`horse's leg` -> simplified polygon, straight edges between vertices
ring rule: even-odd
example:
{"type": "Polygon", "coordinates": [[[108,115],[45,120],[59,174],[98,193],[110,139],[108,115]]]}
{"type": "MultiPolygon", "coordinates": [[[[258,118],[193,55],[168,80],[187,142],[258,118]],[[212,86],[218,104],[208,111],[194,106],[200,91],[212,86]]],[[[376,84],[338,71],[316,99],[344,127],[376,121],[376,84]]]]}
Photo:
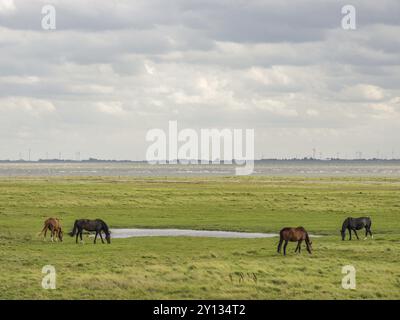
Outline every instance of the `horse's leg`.
{"type": "Polygon", "coordinates": [[[365,230],[365,236],[364,240],[366,240],[368,235],[368,228],[366,225],[365,230]]]}
{"type": "Polygon", "coordinates": [[[349,236],[350,234],[349,240],[352,240],[352,232],[350,231],[352,231],[349,227],[348,231],[349,229],[349,236]]]}
{"type": "Polygon", "coordinates": [[[54,242],[54,227],[50,226],[49,225],[50,234],[50,238],[51,242],[54,242]]]}
{"type": "Polygon", "coordinates": [[[83,236],[83,230],[81,230],[79,234],[80,236],[80,242],[83,243],[83,239],[82,234],[83,236]]]}
{"type": "Polygon", "coordinates": [[[104,241],[101,233],[101,231],[100,229],[99,234],[102,242],[104,245],[104,241]]]}
{"type": "Polygon", "coordinates": [[[301,253],[301,249],[302,241],[304,240],[300,240],[298,245],[299,249],[299,251],[297,252],[301,253]]]}
{"type": "Polygon", "coordinates": [[[96,244],[96,241],[98,234],[97,230],[95,236],[94,240],[94,244],[96,244]]]}
{"type": "Polygon", "coordinates": [[[78,242],[79,230],[76,234],[76,245],[78,242]]]}
{"type": "Polygon", "coordinates": [[[353,230],[357,238],[358,241],[359,239],[358,234],[357,233],[355,229],[353,230]]]}
{"type": "Polygon", "coordinates": [[[283,238],[280,238],[279,243],[277,248],[277,252],[280,253],[281,251],[281,247],[283,242],[283,238]]]}
{"type": "Polygon", "coordinates": [[[286,255],[286,248],[288,244],[288,240],[285,240],[284,249],[284,255],[286,255]]]}
{"type": "Polygon", "coordinates": [[[57,229],[55,229],[55,241],[58,242],[59,240],[59,230],[57,229]]]}
{"type": "Polygon", "coordinates": [[[373,235],[369,226],[368,231],[369,233],[372,239],[373,239],[373,235]]]}
{"type": "Polygon", "coordinates": [[[306,240],[306,248],[310,255],[311,254],[312,254],[310,242],[309,244],[309,241],[306,240]]]}
{"type": "Polygon", "coordinates": [[[298,241],[297,244],[295,251],[295,254],[299,249],[300,241],[298,241]]]}

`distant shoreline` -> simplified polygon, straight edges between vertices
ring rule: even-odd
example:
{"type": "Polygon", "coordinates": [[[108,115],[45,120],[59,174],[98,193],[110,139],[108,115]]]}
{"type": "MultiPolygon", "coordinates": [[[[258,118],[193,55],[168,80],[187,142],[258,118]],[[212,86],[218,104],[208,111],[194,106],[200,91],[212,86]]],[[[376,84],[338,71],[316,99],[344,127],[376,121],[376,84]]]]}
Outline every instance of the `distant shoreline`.
{"type": "MultiPolygon", "coordinates": [[[[381,162],[388,163],[400,163],[400,159],[380,159],[376,158],[370,159],[321,159],[305,158],[303,159],[262,159],[254,160],[254,163],[270,163],[274,162],[279,163],[284,163],[293,162],[297,163],[301,162],[314,163],[377,163],[381,162]]],[[[148,161],[144,160],[118,160],[98,159],[78,160],[64,159],[66,160],[55,159],[23,160],[5,160],[0,160],[0,165],[1,163],[10,164],[39,164],[43,163],[48,164],[78,163],[121,163],[144,164],[148,164],[148,161]]],[[[201,160],[195,160],[190,162],[198,161],[195,163],[189,163],[196,166],[196,164],[209,165],[215,164],[218,165],[224,165],[224,162],[216,163],[208,162],[210,163],[202,163],[201,160]]],[[[167,165],[173,165],[177,163],[169,163],[169,161],[165,161],[167,165]]],[[[178,159],[178,164],[185,165],[180,163],[178,159]]]]}

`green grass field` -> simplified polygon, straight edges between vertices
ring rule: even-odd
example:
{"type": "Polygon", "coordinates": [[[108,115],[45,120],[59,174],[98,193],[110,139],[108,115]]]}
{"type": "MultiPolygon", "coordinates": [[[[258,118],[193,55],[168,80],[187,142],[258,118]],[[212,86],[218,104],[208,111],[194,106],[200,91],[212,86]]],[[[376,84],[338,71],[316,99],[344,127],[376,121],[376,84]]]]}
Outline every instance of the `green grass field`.
{"type": "Polygon", "coordinates": [[[273,178],[265,177],[175,178],[171,177],[143,178],[0,178],[0,299],[269,299],[400,299],[400,178],[273,178]],[[311,234],[321,234],[325,236],[313,240],[314,253],[310,255],[303,249],[302,255],[294,254],[295,243],[288,244],[288,255],[284,257],[276,253],[277,238],[263,239],[230,239],[171,237],[113,239],[111,245],[93,244],[91,239],[85,239],[85,244],[76,244],[73,238],[66,236],[63,243],[44,242],[37,237],[45,217],[60,217],[65,231],[70,231],[75,218],[103,218],[111,228],[126,227],[181,228],[262,232],[278,232],[282,227],[303,225],[311,234]],[[344,217],[370,215],[375,239],[346,241],[341,241],[339,231],[344,217]],[[357,269],[357,290],[346,290],[341,287],[342,267],[351,264],[357,269]],[[42,290],[42,267],[48,264],[55,266],[57,273],[57,290],[42,290]]]}

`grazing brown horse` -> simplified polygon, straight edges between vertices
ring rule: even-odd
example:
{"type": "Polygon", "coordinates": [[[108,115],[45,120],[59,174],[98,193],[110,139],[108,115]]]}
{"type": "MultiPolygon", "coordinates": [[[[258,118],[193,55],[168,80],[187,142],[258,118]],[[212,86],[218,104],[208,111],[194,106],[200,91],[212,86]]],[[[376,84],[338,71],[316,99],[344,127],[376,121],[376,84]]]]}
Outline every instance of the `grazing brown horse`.
{"type": "Polygon", "coordinates": [[[49,218],[44,222],[44,226],[42,230],[39,234],[40,237],[43,233],[44,235],[43,239],[47,238],[46,237],[47,231],[50,230],[51,232],[51,240],[53,243],[54,239],[62,241],[63,235],[61,224],[60,220],[57,218],[49,218]]]}
{"type": "Polygon", "coordinates": [[[279,253],[281,252],[281,248],[283,241],[285,241],[284,248],[284,255],[286,255],[286,248],[289,241],[294,242],[298,242],[295,252],[301,252],[301,245],[304,240],[306,244],[307,251],[311,254],[312,246],[312,241],[310,241],[307,231],[302,227],[292,228],[287,227],[289,228],[283,228],[280,232],[280,238],[277,251],[279,253]]]}

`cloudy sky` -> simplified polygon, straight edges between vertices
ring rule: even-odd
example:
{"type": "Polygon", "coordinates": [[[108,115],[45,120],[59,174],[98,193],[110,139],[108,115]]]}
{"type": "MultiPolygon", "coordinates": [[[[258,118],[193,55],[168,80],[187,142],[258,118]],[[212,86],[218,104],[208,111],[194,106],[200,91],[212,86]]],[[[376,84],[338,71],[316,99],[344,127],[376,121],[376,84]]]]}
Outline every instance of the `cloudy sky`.
{"type": "Polygon", "coordinates": [[[82,0],[54,1],[0,0],[0,159],[26,157],[30,148],[32,159],[51,157],[73,158],[79,150],[82,158],[93,157],[116,159],[144,159],[149,142],[145,140],[146,132],[153,128],[167,128],[169,120],[177,120],[179,128],[254,128],[256,156],[273,157],[311,156],[314,147],[318,155],[354,158],[356,152],[362,152],[365,157],[400,155],[400,0],[351,0],[356,10],[356,30],[343,30],[341,8],[349,1],[327,0],[234,1],[228,0],[142,0],[138,1],[82,0]],[[42,5],[51,4],[56,8],[56,30],[42,30],[42,5]]]}

